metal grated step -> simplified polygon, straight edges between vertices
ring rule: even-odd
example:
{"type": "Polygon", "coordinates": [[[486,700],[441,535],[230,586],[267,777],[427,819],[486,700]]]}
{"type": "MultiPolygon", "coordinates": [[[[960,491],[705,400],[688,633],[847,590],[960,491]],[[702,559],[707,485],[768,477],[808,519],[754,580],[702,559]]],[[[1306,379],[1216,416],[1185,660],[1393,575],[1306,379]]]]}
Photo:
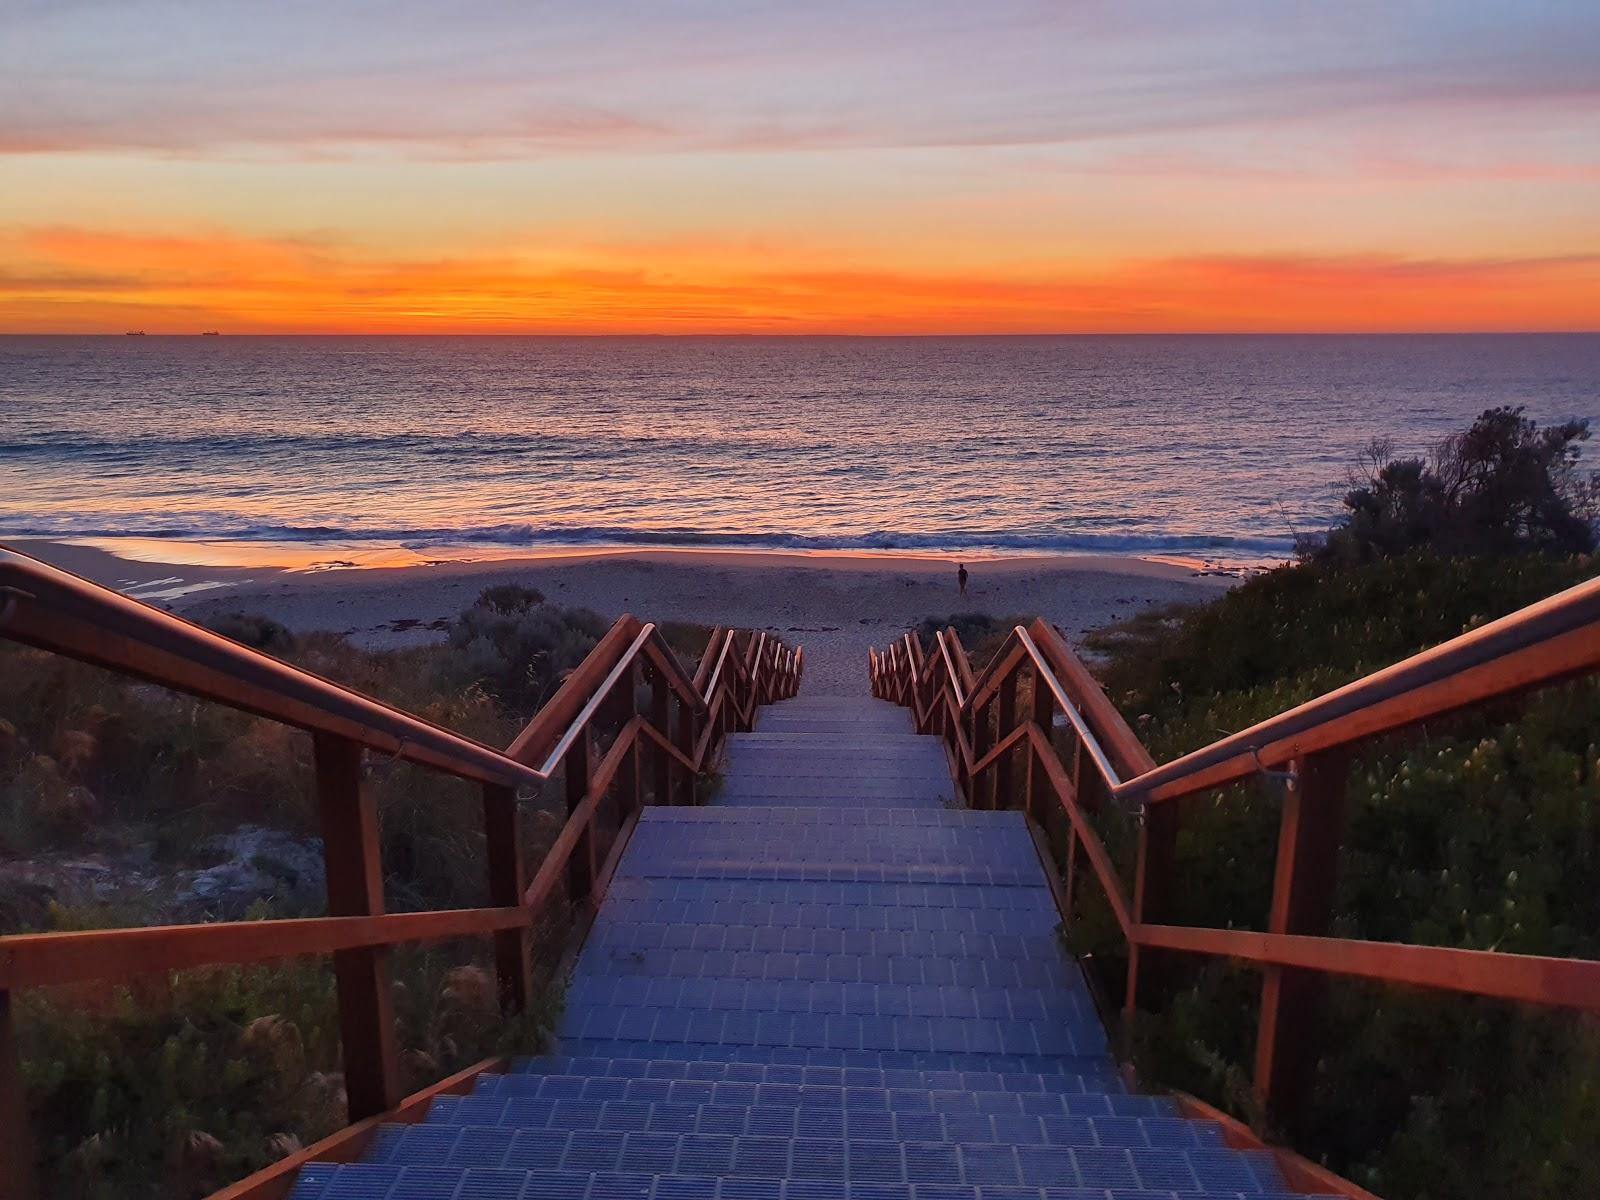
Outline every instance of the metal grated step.
{"type": "Polygon", "coordinates": [[[1283,1195],[1285,1185],[1271,1156],[1227,1149],[1217,1124],[1180,1118],[1173,1101],[1126,1091],[1078,967],[1061,950],[1056,910],[1023,815],[946,808],[953,789],[938,741],[913,735],[906,710],[878,701],[814,699],[767,707],[755,732],[730,738],[725,784],[712,807],[650,809],[643,814],[579,958],[558,1030],[562,1054],[517,1060],[511,1072],[480,1076],[470,1094],[436,1098],[423,1124],[382,1126],[359,1165],[315,1164],[299,1173],[295,1200],[1242,1200],[1283,1195]]]}
{"type": "Polygon", "coordinates": [[[592,1079],[684,1079],[717,1082],[805,1084],[840,1087],[919,1088],[934,1091],[952,1090],[1073,1093],[1085,1091],[1122,1092],[1121,1080],[1110,1058],[1086,1058],[1071,1063],[1072,1070],[1049,1074],[1014,1071],[936,1070],[657,1059],[579,1057],[546,1055],[514,1059],[511,1073],[550,1076],[579,1076],[592,1079]]]}
{"type": "MultiPolygon", "coordinates": [[[[1270,1162],[1259,1155],[1232,1157],[1230,1152],[1179,1152],[1042,1148],[1026,1153],[994,1147],[960,1147],[952,1159],[939,1150],[923,1155],[912,1148],[896,1153],[869,1143],[770,1145],[770,1139],[739,1139],[747,1145],[696,1147],[687,1160],[694,1173],[673,1174],[638,1170],[594,1170],[583,1167],[475,1168],[382,1162],[340,1166],[317,1165],[304,1169],[291,1197],[298,1200],[702,1200],[1291,1200],[1279,1179],[1264,1183],[1261,1176],[1276,1173],[1270,1162]],[[777,1175],[779,1155],[789,1155],[788,1169],[800,1174],[777,1175]],[[906,1182],[907,1171],[915,1172],[919,1182],[906,1182]]],[[[643,1141],[632,1160],[645,1164],[660,1160],[643,1141]]],[[[521,1149],[513,1145],[506,1160],[520,1157],[521,1149]]],[[[540,1157],[544,1151],[529,1146],[529,1157],[540,1157]]],[[[581,1164],[589,1155],[581,1150],[574,1161],[581,1164]]],[[[604,1159],[609,1148],[600,1147],[596,1157],[604,1159]]]]}

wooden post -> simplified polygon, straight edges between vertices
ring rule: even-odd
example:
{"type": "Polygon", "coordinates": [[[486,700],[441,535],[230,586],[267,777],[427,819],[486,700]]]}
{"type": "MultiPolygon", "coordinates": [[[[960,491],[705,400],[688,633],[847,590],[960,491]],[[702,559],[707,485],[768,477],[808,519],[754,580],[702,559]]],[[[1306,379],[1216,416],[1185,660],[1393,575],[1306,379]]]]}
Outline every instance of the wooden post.
{"type": "Polygon", "coordinates": [[[949,715],[949,742],[956,761],[956,780],[959,798],[970,806],[972,801],[973,785],[968,760],[962,756],[961,748],[964,740],[970,752],[972,745],[971,738],[967,735],[972,725],[970,718],[964,718],[959,707],[949,715]]]}
{"type": "Polygon", "coordinates": [[[1069,822],[1067,833],[1067,845],[1065,855],[1064,885],[1065,910],[1063,917],[1064,926],[1070,931],[1075,914],[1075,894],[1077,861],[1079,856],[1079,842],[1076,826],[1069,822]]]}
{"type": "MultiPolygon", "coordinates": [[[[1348,754],[1341,748],[1310,755],[1294,762],[1295,777],[1285,791],[1269,924],[1271,933],[1322,936],[1327,934],[1337,889],[1338,855],[1344,828],[1348,754]]],[[[1318,1057],[1318,1029],[1326,979],[1318,972],[1268,965],[1264,971],[1253,1089],[1266,1124],[1275,1129],[1292,1127],[1304,1108],[1318,1057]]]]}
{"type": "MultiPolygon", "coordinates": [[[[974,704],[971,716],[971,743],[975,762],[980,761],[988,752],[993,743],[989,716],[990,704],[974,704]]],[[[980,772],[974,774],[969,783],[970,790],[969,803],[972,808],[992,807],[993,765],[980,772]]]]}
{"type": "MultiPolygon", "coordinates": [[[[485,785],[483,792],[488,868],[489,904],[498,907],[519,907],[526,885],[523,864],[521,826],[515,789],[509,786],[485,785]]],[[[525,1011],[532,992],[531,925],[498,931],[492,937],[501,1010],[508,1015],[525,1011]]]]}
{"type": "MultiPolygon", "coordinates": [[[[591,730],[584,728],[563,758],[566,806],[569,815],[583,804],[589,790],[593,759],[593,739],[591,730]]],[[[569,897],[574,906],[586,904],[591,897],[596,872],[595,843],[592,818],[584,827],[568,861],[568,883],[569,897]]]]}
{"type": "Polygon", "coordinates": [[[34,1200],[39,1195],[35,1151],[30,1128],[22,1076],[20,1054],[16,1038],[11,993],[0,988],[0,1200],[34,1200]]]}
{"type": "MultiPolygon", "coordinates": [[[[1146,806],[1139,832],[1133,902],[1134,923],[1163,924],[1171,919],[1175,890],[1175,856],[1180,813],[1177,800],[1146,806]]],[[[1136,1013],[1142,983],[1148,1000],[1153,994],[1159,1003],[1163,983],[1151,969],[1151,958],[1159,960],[1161,951],[1146,951],[1130,943],[1124,1003],[1124,1035],[1129,1035],[1136,1013]]]]}
{"type": "MultiPolygon", "coordinates": [[[[667,678],[661,669],[652,667],[652,697],[651,720],[654,727],[667,738],[672,737],[671,722],[671,705],[667,678]]],[[[660,806],[672,803],[671,786],[673,763],[665,747],[656,744],[654,758],[654,802],[660,806]]]]}
{"type": "MultiPolygon", "coordinates": [[[[1025,802],[1028,816],[1039,822],[1049,807],[1052,792],[1045,772],[1037,767],[1037,755],[1030,746],[1026,759],[1025,802]]],[[[1035,668],[1033,681],[1030,714],[1031,720],[1040,730],[1049,744],[1053,745],[1054,698],[1048,687],[1043,685],[1039,671],[1035,668]]]]}
{"type": "MultiPolygon", "coordinates": [[[[699,722],[695,711],[689,704],[680,702],[676,744],[685,757],[693,761],[699,722]]],[[[679,793],[676,802],[685,805],[697,804],[697,774],[679,763],[679,793]]]]}
{"type": "MultiPolygon", "coordinates": [[[[750,676],[747,666],[750,647],[741,649],[736,636],[729,655],[729,667],[733,672],[729,687],[734,709],[731,732],[748,732],[744,710],[749,702],[750,676]]],[[[755,635],[749,635],[752,643],[755,635]]]]}
{"type": "MultiPolygon", "coordinates": [[[[640,782],[638,740],[627,752],[612,783],[613,794],[618,798],[619,817],[624,818],[639,808],[642,803],[640,782]]],[[[617,680],[610,698],[610,717],[619,737],[636,714],[636,694],[639,666],[635,663],[617,680]]]]}
{"type": "MultiPolygon", "coordinates": [[[[329,916],[381,916],[384,906],[379,830],[375,800],[361,779],[361,748],[352,741],[326,734],[314,734],[314,756],[324,844],[329,916]]],[[[337,992],[348,1118],[352,1123],[394,1108],[402,1099],[394,1011],[389,947],[368,947],[335,952],[333,960],[337,992]]]]}
{"type": "MultiPolygon", "coordinates": [[[[998,695],[998,721],[995,734],[997,746],[1016,726],[1017,673],[1014,669],[1001,680],[998,695]]],[[[995,764],[995,791],[992,808],[1009,807],[1012,801],[1013,761],[1015,755],[1014,750],[1002,754],[995,764]]]]}

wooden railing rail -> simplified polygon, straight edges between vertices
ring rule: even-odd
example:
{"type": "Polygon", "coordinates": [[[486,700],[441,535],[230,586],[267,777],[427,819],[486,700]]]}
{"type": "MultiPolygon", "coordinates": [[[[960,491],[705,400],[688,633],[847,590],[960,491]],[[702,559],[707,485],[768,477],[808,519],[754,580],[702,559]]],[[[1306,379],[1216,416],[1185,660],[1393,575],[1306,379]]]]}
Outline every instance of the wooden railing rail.
{"type": "MultiPolygon", "coordinates": [[[[650,802],[694,803],[697,778],[712,768],[727,732],[751,729],[758,706],[794,694],[802,667],[800,654],[769,635],[744,637],[732,629],[716,629],[692,677],[653,625],[622,616],[503,753],[5,547],[0,547],[0,636],[303,729],[312,735],[329,898],[327,917],[0,936],[0,1200],[23,1200],[37,1195],[12,1020],[12,993],[25,988],[126,979],[153,972],[323,954],[333,957],[349,1121],[362,1138],[376,1115],[411,1111],[402,1101],[389,955],[394,945],[475,936],[492,937],[499,991],[507,1012],[523,1008],[532,996],[533,922],[562,883],[579,928],[595,908],[647,795],[641,756],[651,755],[650,802]],[[364,780],[367,750],[482,785],[488,865],[488,907],[386,914],[375,798],[364,780]],[[525,879],[516,788],[559,777],[563,778],[569,817],[531,880],[525,879]],[[609,798],[617,800],[621,824],[605,863],[597,862],[596,816],[609,798]],[[649,681],[648,713],[640,711],[641,679],[649,681]],[[616,730],[598,763],[597,737],[616,730]]],[[[292,1176],[279,1168],[227,1189],[231,1197],[282,1196],[292,1176]]]]}
{"type": "Polygon", "coordinates": [[[1591,580],[1511,614],[1154,769],[1120,787],[1119,792],[1151,803],[1180,797],[1252,776],[1263,767],[1281,767],[1305,756],[1347,746],[1460,710],[1600,669],[1600,580],[1591,580]]]}
{"type": "Polygon", "coordinates": [[[1069,921],[1081,865],[1086,863],[1122,932],[1129,953],[1122,1009],[1131,1026],[1153,955],[1175,952],[1225,958],[1258,967],[1263,975],[1254,1085],[1263,1122],[1276,1128],[1292,1122],[1305,1101],[1316,1059],[1317,1013],[1323,981],[1332,975],[1547,1006],[1600,1011],[1600,962],[1326,937],[1331,919],[1349,762],[1361,743],[1426,721],[1600,670],[1600,579],[1582,584],[1158,767],[1058,631],[1041,621],[1014,628],[975,678],[953,629],[941,630],[927,655],[914,632],[868,657],[873,694],[911,708],[918,730],[944,737],[957,786],[974,807],[1020,806],[1037,820],[1053,805],[1066,816],[1066,845],[1060,848],[1069,921]],[[1181,799],[1254,777],[1284,781],[1284,799],[1273,892],[1264,932],[1186,927],[1171,923],[1181,799]],[[1090,819],[1108,801],[1138,810],[1139,828],[1131,895],[1090,819]],[[1028,683],[1030,711],[1017,712],[1019,683],[1028,683]],[[1021,755],[1027,777],[1016,789],[1012,763],[1021,755]],[[1063,726],[1068,749],[1059,751],[1054,731],[1063,726]]]}
{"type": "Polygon", "coordinates": [[[497,750],[369,698],[305,670],[247,648],[216,633],[0,546],[0,636],[180,691],[310,732],[343,738],[393,759],[412,762],[479,783],[539,783],[542,777],[497,750]]]}

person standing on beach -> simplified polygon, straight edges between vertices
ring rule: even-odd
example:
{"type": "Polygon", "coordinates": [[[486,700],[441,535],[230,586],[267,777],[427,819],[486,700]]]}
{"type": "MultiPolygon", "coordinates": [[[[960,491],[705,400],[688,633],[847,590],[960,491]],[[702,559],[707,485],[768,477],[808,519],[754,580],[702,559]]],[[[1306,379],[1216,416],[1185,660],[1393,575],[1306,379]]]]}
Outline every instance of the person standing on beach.
{"type": "Polygon", "coordinates": [[[967,589],[969,574],[964,564],[958,564],[958,582],[960,595],[965,598],[967,594],[967,589]]]}

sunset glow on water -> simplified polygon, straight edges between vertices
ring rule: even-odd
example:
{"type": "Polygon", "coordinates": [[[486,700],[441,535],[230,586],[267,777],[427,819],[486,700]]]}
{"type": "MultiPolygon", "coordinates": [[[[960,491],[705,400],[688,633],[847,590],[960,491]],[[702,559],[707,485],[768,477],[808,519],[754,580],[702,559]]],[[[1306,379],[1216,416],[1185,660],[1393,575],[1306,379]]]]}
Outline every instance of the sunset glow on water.
{"type": "Polygon", "coordinates": [[[145,556],[161,543],[221,543],[196,561],[371,565],[603,546],[998,554],[1118,553],[1249,563],[1285,558],[1295,532],[1323,527],[1333,514],[1349,464],[1375,435],[1418,453],[1495,403],[1523,403],[1543,419],[1599,416],[1600,336],[1511,337],[778,339],[0,338],[0,366],[14,386],[0,404],[1,537],[141,538],[145,556]]]}

